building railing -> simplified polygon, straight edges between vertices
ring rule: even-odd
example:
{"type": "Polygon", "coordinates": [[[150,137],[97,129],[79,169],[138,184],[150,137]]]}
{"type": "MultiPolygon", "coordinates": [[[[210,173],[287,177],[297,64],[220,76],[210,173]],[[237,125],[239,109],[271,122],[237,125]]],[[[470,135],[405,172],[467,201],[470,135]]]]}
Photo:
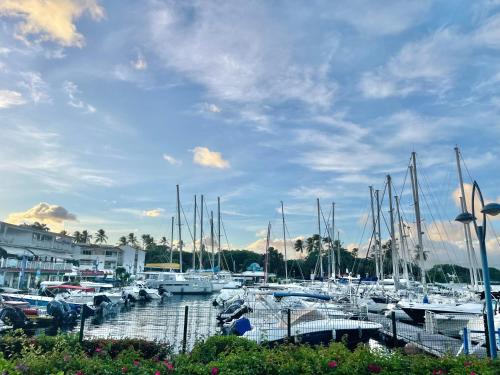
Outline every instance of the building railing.
{"type": "MultiPolygon", "coordinates": [[[[45,270],[64,271],[68,271],[72,269],[72,263],[55,262],[33,261],[26,261],[25,270],[45,270]]],[[[6,269],[4,268],[15,269],[22,269],[22,260],[7,258],[0,258],[0,269],[6,269]]]]}

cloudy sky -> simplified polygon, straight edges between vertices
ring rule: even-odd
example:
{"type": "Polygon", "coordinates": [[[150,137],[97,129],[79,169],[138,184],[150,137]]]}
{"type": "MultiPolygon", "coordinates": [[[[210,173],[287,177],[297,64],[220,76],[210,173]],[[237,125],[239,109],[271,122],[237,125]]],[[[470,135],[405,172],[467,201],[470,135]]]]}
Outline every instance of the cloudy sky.
{"type": "MultiPolygon", "coordinates": [[[[449,223],[458,210],[453,194],[457,186],[453,147],[460,145],[467,169],[463,171],[467,183],[477,178],[488,200],[500,197],[498,168],[500,100],[500,1],[493,1],[309,1],[194,1],[2,0],[0,4],[0,217],[11,222],[43,221],[56,230],[106,229],[112,242],[129,231],[169,237],[170,219],[175,211],[175,185],[180,183],[183,211],[191,221],[194,194],[205,194],[208,210],[215,210],[216,197],[221,196],[224,225],[231,247],[261,249],[267,222],[273,223],[272,239],[280,239],[280,201],[284,201],[289,239],[315,233],[315,198],[320,198],[326,220],[333,200],[336,204],[336,220],[342,241],[354,247],[367,241],[369,230],[363,231],[369,209],[369,184],[383,191],[385,175],[391,172],[407,224],[414,222],[407,169],[411,151],[417,152],[427,246],[436,261],[464,260],[462,228],[449,223]]],[[[490,249],[493,264],[500,267],[500,250],[494,232],[490,231],[490,249]]],[[[385,196],[384,221],[388,217],[385,196]]]]}

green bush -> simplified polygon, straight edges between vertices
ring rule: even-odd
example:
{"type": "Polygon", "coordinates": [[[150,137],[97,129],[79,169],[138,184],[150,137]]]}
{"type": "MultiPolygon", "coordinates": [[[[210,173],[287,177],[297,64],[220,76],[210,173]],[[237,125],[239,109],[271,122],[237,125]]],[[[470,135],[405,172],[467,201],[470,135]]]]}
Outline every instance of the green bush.
{"type": "Polygon", "coordinates": [[[500,375],[500,362],[468,356],[437,358],[425,355],[405,355],[398,351],[393,352],[373,350],[362,344],[352,352],[341,343],[317,347],[302,345],[260,346],[253,342],[237,337],[215,336],[197,344],[190,354],[173,355],[169,346],[138,340],[102,340],[86,341],[80,345],[74,335],[61,335],[54,337],[41,336],[34,338],[17,333],[5,337],[0,341],[0,345],[4,351],[4,357],[0,356],[0,374],[19,375],[108,375],[112,374],[153,375],[181,374],[190,375],[291,375],[299,374],[310,375],[402,374],[409,375],[469,375],[473,374],[490,375],[500,375]]]}

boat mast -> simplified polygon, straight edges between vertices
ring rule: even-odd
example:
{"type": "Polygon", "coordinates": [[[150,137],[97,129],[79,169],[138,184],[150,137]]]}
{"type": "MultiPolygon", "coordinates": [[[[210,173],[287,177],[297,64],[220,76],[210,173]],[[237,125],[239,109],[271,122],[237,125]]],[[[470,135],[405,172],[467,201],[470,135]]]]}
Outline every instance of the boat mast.
{"type": "MultiPolygon", "coordinates": [[[[171,267],[173,260],[173,248],[174,230],[174,224],[175,218],[176,217],[172,216],[171,221],[171,233],[170,250],[170,267],[171,267]]],[[[170,271],[172,271],[172,268],[170,268],[170,271]]]]}
{"type": "Polygon", "coordinates": [[[381,231],[381,222],[380,218],[381,208],[380,196],[379,195],[380,191],[379,190],[375,190],[376,203],[377,207],[377,226],[378,242],[379,266],[380,276],[380,280],[384,280],[384,261],[382,252],[381,231]]]}
{"type": "Polygon", "coordinates": [[[393,272],[393,277],[395,288],[398,289],[399,285],[399,256],[396,245],[396,237],[395,233],[393,209],[392,188],[392,179],[390,175],[387,175],[388,194],[389,202],[390,225],[391,237],[391,252],[393,272]]]}
{"type": "Polygon", "coordinates": [[[196,232],[197,212],[197,197],[198,196],[194,195],[194,213],[193,228],[194,226],[193,233],[193,243],[192,262],[192,267],[194,271],[196,268],[196,232]]]}
{"type": "Polygon", "coordinates": [[[204,244],[204,240],[203,235],[204,237],[203,229],[204,209],[204,196],[202,193],[201,198],[200,219],[200,238],[199,259],[199,270],[203,270],[203,258],[204,244]]]}
{"type": "MultiPolygon", "coordinates": [[[[333,279],[335,279],[336,275],[336,267],[335,250],[334,246],[335,240],[335,204],[336,203],[332,202],[332,220],[331,237],[330,235],[331,241],[330,243],[331,247],[330,249],[331,253],[331,271],[333,279]]],[[[340,275],[340,268],[339,270],[339,277],[340,275]]]]}
{"type": "Polygon", "coordinates": [[[217,230],[218,236],[218,265],[220,271],[221,269],[221,220],[220,201],[220,197],[217,197],[218,215],[218,232],[217,230]]]}
{"type": "Polygon", "coordinates": [[[424,253],[422,235],[421,221],[420,212],[419,200],[418,185],[417,175],[416,158],[416,153],[412,151],[412,165],[410,166],[410,170],[414,203],[416,222],[417,229],[418,249],[419,264],[421,271],[421,282],[424,288],[424,292],[427,292],[426,278],[424,266],[424,253]]]}
{"type": "Polygon", "coordinates": [[[340,231],[337,231],[337,243],[336,241],[338,263],[339,277],[340,277],[342,272],[341,269],[341,264],[340,247],[341,249],[340,242],[340,231]]]}
{"type": "Polygon", "coordinates": [[[283,201],[281,201],[282,224],[283,228],[283,239],[284,253],[285,273],[285,282],[288,282],[287,261],[287,252],[286,243],[285,226],[284,207],[283,201]]]}
{"type": "Polygon", "coordinates": [[[397,216],[399,231],[400,242],[401,256],[403,260],[403,276],[406,281],[407,287],[409,286],[409,282],[408,263],[409,260],[405,246],[405,236],[403,232],[403,225],[400,213],[400,206],[399,197],[395,195],[396,208],[397,216]]]}
{"type": "Polygon", "coordinates": [[[178,219],[179,245],[179,256],[180,270],[181,274],[183,272],[182,259],[182,251],[183,247],[181,229],[181,219],[180,210],[181,212],[180,203],[180,198],[179,185],[176,185],[177,193],[177,213],[178,219]]]}
{"type": "Polygon", "coordinates": [[[214,230],[213,215],[213,211],[211,211],[210,221],[211,237],[211,244],[212,262],[212,268],[216,267],[215,266],[215,261],[214,242],[214,230]]]}
{"type": "MultiPolygon", "coordinates": [[[[478,287],[478,275],[476,274],[477,270],[477,262],[472,242],[471,232],[469,223],[464,223],[464,233],[466,241],[466,245],[468,261],[469,265],[470,279],[471,283],[474,287],[478,287]]],[[[460,201],[462,213],[467,212],[467,207],[465,199],[465,195],[463,179],[461,168],[460,157],[460,152],[458,147],[453,148],[455,151],[459,182],[461,194],[460,201]]]]}
{"type": "Polygon", "coordinates": [[[322,247],[321,225],[320,220],[320,205],[319,198],[317,198],[317,212],[318,226],[319,246],[319,253],[320,273],[320,277],[323,278],[324,274],[323,270],[322,247]]]}
{"type": "MultiPolygon", "coordinates": [[[[372,235],[375,241],[375,248],[374,255],[376,272],[376,276],[380,281],[380,274],[378,258],[379,254],[378,253],[377,239],[376,220],[374,208],[374,198],[373,186],[369,186],[370,192],[371,203],[372,223],[372,235]]],[[[369,248],[368,251],[370,250],[369,248]]]]}
{"type": "Polygon", "coordinates": [[[268,254],[270,238],[271,223],[269,221],[268,225],[266,241],[265,256],[265,268],[264,283],[267,284],[268,278],[268,259],[269,255],[268,254]]]}

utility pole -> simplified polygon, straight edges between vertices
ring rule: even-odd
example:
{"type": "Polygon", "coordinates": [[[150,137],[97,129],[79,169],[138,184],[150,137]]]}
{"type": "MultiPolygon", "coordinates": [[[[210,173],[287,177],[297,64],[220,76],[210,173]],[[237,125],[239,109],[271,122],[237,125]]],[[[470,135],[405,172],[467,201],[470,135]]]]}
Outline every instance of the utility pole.
{"type": "Polygon", "coordinates": [[[218,207],[218,242],[218,265],[220,271],[221,269],[221,218],[220,201],[220,197],[217,197],[218,207]]]}
{"type": "Polygon", "coordinates": [[[427,291],[426,278],[424,266],[424,253],[422,235],[421,221],[419,200],[418,185],[417,173],[416,160],[416,153],[412,151],[412,165],[410,166],[410,170],[414,203],[417,230],[418,248],[419,264],[421,271],[421,281],[425,294],[427,291]]]}
{"type": "MultiPolygon", "coordinates": [[[[378,256],[379,258],[378,247],[377,243],[378,239],[376,225],[376,220],[374,206],[374,195],[373,186],[369,186],[370,192],[371,203],[372,223],[372,235],[375,241],[375,247],[374,256],[376,272],[376,276],[380,282],[380,274],[378,256]]],[[[369,248],[368,251],[370,250],[369,248]]]]}
{"type": "Polygon", "coordinates": [[[393,277],[395,288],[398,289],[399,287],[399,259],[398,252],[396,246],[396,240],[394,222],[393,208],[392,193],[392,179],[390,175],[387,175],[388,194],[389,202],[390,225],[391,235],[391,252],[393,272],[393,277]]]}
{"type": "Polygon", "coordinates": [[[197,211],[197,197],[198,196],[194,195],[194,213],[193,228],[194,226],[193,233],[193,243],[192,262],[192,267],[194,271],[196,268],[196,231],[197,211]]]}
{"type": "Polygon", "coordinates": [[[284,253],[285,273],[285,282],[288,282],[287,261],[287,252],[286,243],[285,226],[284,207],[283,201],[281,201],[282,224],[283,228],[283,239],[284,253]]]}
{"type": "Polygon", "coordinates": [[[381,205],[379,193],[381,192],[379,190],[375,190],[375,194],[377,207],[377,220],[378,242],[379,263],[380,277],[381,282],[384,278],[384,261],[382,252],[381,231],[381,221],[380,219],[381,205]]]}
{"type": "Polygon", "coordinates": [[[176,185],[177,193],[177,206],[178,222],[179,242],[179,256],[180,270],[181,274],[183,272],[182,257],[183,244],[182,242],[181,217],[180,210],[181,212],[180,203],[180,198],[179,185],[176,185]]]}
{"type": "Polygon", "coordinates": [[[201,199],[200,218],[200,238],[199,259],[199,270],[201,271],[203,268],[203,261],[204,241],[203,223],[204,217],[204,195],[201,195],[201,199]]]}
{"type": "Polygon", "coordinates": [[[320,272],[320,276],[323,280],[324,273],[323,270],[322,251],[322,240],[321,231],[320,212],[320,205],[319,198],[317,198],[317,206],[318,226],[319,246],[319,252],[320,272]]]}
{"type": "MultiPolygon", "coordinates": [[[[466,245],[469,268],[471,284],[475,287],[479,286],[478,285],[478,268],[477,261],[474,250],[472,240],[470,227],[469,223],[464,223],[464,233],[466,241],[466,245]]],[[[467,205],[465,200],[465,196],[464,185],[461,167],[460,158],[460,152],[458,147],[453,148],[455,151],[457,167],[459,183],[461,194],[460,201],[462,213],[467,212],[467,205]]]]}

